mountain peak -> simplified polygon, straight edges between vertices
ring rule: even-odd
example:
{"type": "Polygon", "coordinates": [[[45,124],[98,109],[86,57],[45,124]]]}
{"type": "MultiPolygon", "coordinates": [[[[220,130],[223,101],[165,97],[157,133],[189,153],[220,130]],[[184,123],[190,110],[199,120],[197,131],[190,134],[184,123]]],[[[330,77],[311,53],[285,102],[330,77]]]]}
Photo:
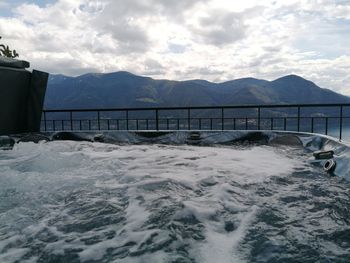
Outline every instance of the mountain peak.
{"type": "Polygon", "coordinates": [[[300,76],[293,74],[289,74],[291,75],[287,75],[279,78],[274,81],[276,81],[280,80],[293,81],[304,81],[311,82],[307,80],[300,76]]]}
{"type": "Polygon", "coordinates": [[[113,75],[120,76],[128,76],[132,77],[133,76],[138,76],[136,75],[135,75],[129,72],[125,71],[116,71],[118,72],[102,73],[96,73],[90,72],[92,73],[86,73],[77,77],[77,78],[90,77],[101,77],[113,75]]]}
{"type": "Polygon", "coordinates": [[[283,77],[277,79],[273,81],[272,80],[272,84],[275,84],[284,86],[285,88],[297,86],[302,87],[319,87],[314,83],[297,75],[291,74],[292,75],[287,75],[283,77]]]}
{"type": "Polygon", "coordinates": [[[118,72],[110,73],[106,73],[109,74],[123,75],[132,76],[136,76],[136,75],[127,71],[116,71],[118,72]]]}

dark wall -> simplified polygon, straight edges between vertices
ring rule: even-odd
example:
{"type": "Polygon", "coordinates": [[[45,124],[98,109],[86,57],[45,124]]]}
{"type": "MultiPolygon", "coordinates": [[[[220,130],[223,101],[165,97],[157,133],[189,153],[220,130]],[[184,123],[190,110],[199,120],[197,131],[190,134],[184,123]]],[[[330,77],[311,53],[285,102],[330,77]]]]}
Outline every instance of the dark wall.
{"type": "Polygon", "coordinates": [[[43,72],[37,71],[30,72],[22,68],[7,66],[3,63],[0,67],[0,135],[21,133],[26,132],[35,132],[40,130],[40,123],[44,99],[48,78],[48,74],[43,72]]]}

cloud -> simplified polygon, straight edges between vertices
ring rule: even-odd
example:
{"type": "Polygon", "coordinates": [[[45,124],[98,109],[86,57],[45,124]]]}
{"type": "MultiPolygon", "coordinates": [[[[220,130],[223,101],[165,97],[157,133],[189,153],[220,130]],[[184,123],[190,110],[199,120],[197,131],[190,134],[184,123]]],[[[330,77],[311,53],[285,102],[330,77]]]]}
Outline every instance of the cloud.
{"type": "Polygon", "coordinates": [[[334,1],[330,0],[320,0],[316,1],[306,1],[298,2],[296,3],[298,7],[299,8],[303,11],[323,17],[324,17],[328,19],[345,19],[349,20],[350,18],[350,2],[346,0],[338,0],[334,1]]]}
{"type": "Polygon", "coordinates": [[[166,69],[161,63],[156,60],[149,58],[148,58],[144,60],[142,64],[144,67],[143,71],[141,73],[144,75],[150,76],[157,75],[161,75],[165,74],[166,70],[165,72],[166,69]]]}
{"type": "Polygon", "coordinates": [[[182,43],[177,43],[173,41],[169,41],[168,44],[168,51],[171,53],[176,53],[180,54],[181,53],[185,53],[188,48],[188,46],[186,45],[180,44],[182,43]]]}
{"type": "MultiPolygon", "coordinates": [[[[252,77],[272,79],[288,74],[295,73],[313,81],[323,87],[350,94],[349,78],[350,54],[348,47],[350,43],[350,1],[317,0],[293,0],[285,1],[263,0],[228,1],[224,0],[179,0],[175,1],[153,0],[51,0],[43,4],[23,3],[14,8],[11,16],[0,16],[0,34],[5,42],[20,53],[21,58],[29,60],[33,67],[53,73],[61,73],[69,75],[77,75],[89,72],[106,72],[125,70],[158,78],[181,79],[202,78],[214,81],[222,81],[243,77],[252,77]]],[[[9,3],[0,0],[0,6],[9,3]]]]}
{"type": "Polygon", "coordinates": [[[219,46],[232,43],[244,38],[247,27],[244,23],[243,16],[242,14],[231,12],[226,12],[222,10],[215,10],[208,15],[198,18],[198,24],[192,27],[194,33],[199,35],[206,44],[216,45],[219,46]]]}
{"type": "Polygon", "coordinates": [[[165,16],[167,19],[171,20],[175,20],[179,21],[185,19],[184,15],[191,15],[191,11],[198,5],[202,5],[208,2],[208,0],[181,0],[173,1],[155,0],[151,0],[150,2],[150,6],[151,6],[157,10],[159,15],[165,16]]]}

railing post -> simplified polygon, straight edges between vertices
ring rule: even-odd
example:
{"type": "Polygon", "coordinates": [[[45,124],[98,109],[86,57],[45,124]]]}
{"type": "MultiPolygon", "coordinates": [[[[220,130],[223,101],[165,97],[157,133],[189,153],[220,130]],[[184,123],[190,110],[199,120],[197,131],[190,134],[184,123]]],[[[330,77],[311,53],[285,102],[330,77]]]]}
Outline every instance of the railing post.
{"type": "Polygon", "coordinates": [[[44,122],[44,128],[46,132],[47,130],[46,117],[46,113],[44,110],[43,114],[44,122]]]}
{"type": "Polygon", "coordinates": [[[70,112],[70,122],[71,130],[73,130],[73,114],[71,110],[70,112]]]}
{"type": "Polygon", "coordinates": [[[236,118],[234,118],[233,121],[233,129],[236,130],[236,118]]]}
{"type": "Polygon", "coordinates": [[[156,116],[156,129],[158,132],[159,128],[159,114],[158,109],[155,110],[156,116]]]}
{"type": "Polygon", "coordinates": [[[328,135],[328,117],[326,117],[326,121],[325,130],[325,134],[328,135]]]}
{"type": "Polygon", "coordinates": [[[311,133],[315,132],[314,131],[314,117],[311,117],[311,133]]]}
{"type": "Polygon", "coordinates": [[[300,129],[300,106],[298,106],[297,110],[298,108],[297,119],[297,130],[299,133],[300,129]]]}
{"type": "Polygon", "coordinates": [[[188,130],[191,130],[191,122],[190,124],[191,121],[190,108],[188,108],[187,113],[187,118],[188,126],[188,130]]]}
{"type": "Polygon", "coordinates": [[[221,120],[222,124],[221,127],[223,131],[224,129],[224,108],[221,108],[221,120]]]}
{"type": "Polygon", "coordinates": [[[258,126],[258,130],[260,130],[260,107],[258,107],[258,124],[257,122],[258,126]]]}
{"type": "Polygon", "coordinates": [[[55,128],[55,120],[53,120],[53,131],[57,130],[55,128]]]}
{"type": "Polygon", "coordinates": [[[271,118],[270,121],[270,130],[274,130],[273,129],[274,124],[273,126],[274,122],[273,124],[273,118],[271,118]]]}
{"type": "Polygon", "coordinates": [[[343,120],[343,106],[340,106],[340,120],[339,135],[339,139],[340,141],[342,140],[342,136],[343,120]]]}
{"type": "Polygon", "coordinates": [[[129,112],[130,111],[126,110],[126,130],[129,130],[129,112]]]}
{"type": "Polygon", "coordinates": [[[97,116],[98,126],[98,130],[100,130],[100,111],[97,111],[97,116]]]}
{"type": "Polygon", "coordinates": [[[285,116],[284,121],[284,131],[286,131],[287,125],[287,120],[285,116]]]}

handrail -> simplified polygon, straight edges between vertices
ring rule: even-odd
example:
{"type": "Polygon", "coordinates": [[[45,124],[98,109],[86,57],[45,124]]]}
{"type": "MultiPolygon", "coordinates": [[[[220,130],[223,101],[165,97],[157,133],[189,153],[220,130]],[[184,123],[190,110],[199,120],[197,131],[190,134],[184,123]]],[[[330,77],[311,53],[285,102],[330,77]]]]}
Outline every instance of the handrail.
{"type": "Polygon", "coordinates": [[[82,108],[81,109],[77,108],[67,109],[44,109],[43,112],[91,112],[98,111],[102,112],[111,111],[127,111],[160,110],[185,110],[189,109],[193,110],[200,109],[224,109],[247,108],[289,108],[300,107],[304,108],[311,107],[337,107],[342,106],[346,107],[349,106],[350,108],[350,103],[334,103],[330,104],[270,104],[272,105],[266,104],[255,105],[253,104],[231,105],[215,106],[189,106],[167,107],[152,107],[120,108],[90,108],[86,109],[82,108]]]}

